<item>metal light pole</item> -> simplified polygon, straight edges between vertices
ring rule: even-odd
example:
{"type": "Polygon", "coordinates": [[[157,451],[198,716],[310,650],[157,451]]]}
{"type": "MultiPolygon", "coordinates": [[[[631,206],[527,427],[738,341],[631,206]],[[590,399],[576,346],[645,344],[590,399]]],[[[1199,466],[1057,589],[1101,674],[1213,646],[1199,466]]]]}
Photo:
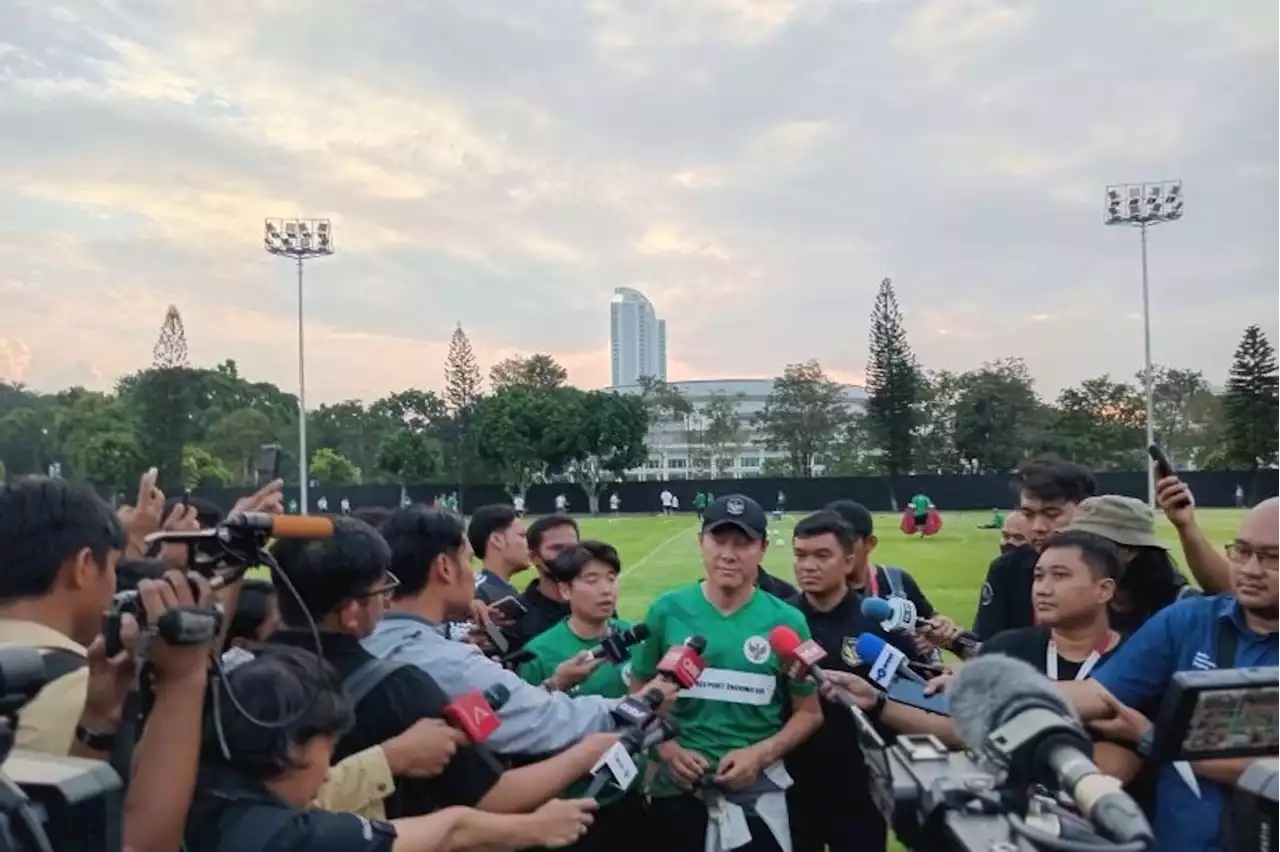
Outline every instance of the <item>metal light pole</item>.
{"type": "MultiPolygon", "coordinates": [[[[1180,219],[1183,213],[1182,183],[1179,179],[1138,184],[1111,185],[1106,188],[1104,224],[1111,226],[1118,225],[1138,227],[1140,232],[1144,342],[1144,385],[1146,432],[1146,445],[1154,444],[1154,378],[1152,358],[1150,303],[1147,252],[1147,227],[1180,219]]],[[[1155,481],[1152,466],[1147,464],[1148,504],[1155,508],[1155,481]]]]}
{"type": "Polygon", "coordinates": [[[264,248],[269,254],[294,260],[297,268],[298,313],[299,454],[300,508],[303,514],[309,513],[310,506],[308,497],[309,483],[306,424],[307,418],[305,394],[304,301],[303,279],[304,260],[332,255],[334,251],[331,236],[331,222],[326,219],[265,219],[264,248]]]}

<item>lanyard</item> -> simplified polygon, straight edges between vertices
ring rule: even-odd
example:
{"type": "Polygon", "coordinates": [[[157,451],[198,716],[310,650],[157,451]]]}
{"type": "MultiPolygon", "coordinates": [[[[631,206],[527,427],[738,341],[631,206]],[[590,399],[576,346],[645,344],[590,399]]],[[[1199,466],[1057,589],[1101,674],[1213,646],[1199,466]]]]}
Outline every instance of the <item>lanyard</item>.
{"type": "MultiPolygon", "coordinates": [[[[1104,634],[1096,646],[1082,663],[1074,678],[1077,681],[1086,679],[1099,660],[1102,652],[1106,650],[1110,640],[1109,634],[1104,634]]],[[[1059,657],[1055,643],[1050,639],[1047,647],[1046,658],[1046,676],[1050,679],[1055,681],[1059,680],[1058,673],[1058,663],[1059,657]]]]}

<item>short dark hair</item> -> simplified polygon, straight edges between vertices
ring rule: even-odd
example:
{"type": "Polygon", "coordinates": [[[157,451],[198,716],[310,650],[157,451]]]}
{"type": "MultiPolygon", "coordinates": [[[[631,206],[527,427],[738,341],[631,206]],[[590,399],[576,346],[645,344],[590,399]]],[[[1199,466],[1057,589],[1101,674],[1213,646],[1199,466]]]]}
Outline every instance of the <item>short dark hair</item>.
{"type": "Polygon", "coordinates": [[[1096,578],[1118,580],[1123,572],[1123,561],[1120,551],[1111,541],[1097,534],[1081,530],[1067,530],[1054,534],[1048,541],[1044,550],[1057,549],[1072,549],[1077,551],[1086,565],[1096,578]]]}
{"type": "Polygon", "coordinates": [[[391,515],[392,511],[390,508],[378,506],[366,506],[353,509],[348,515],[363,521],[376,529],[382,525],[391,515]]]}
{"type": "Polygon", "coordinates": [[[379,529],[390,548],[391,558],[390,568],[400,582],[394,593],[396,598],[410,597],[418,594],[426,587],[431,566],[440,555],[459,550],[465,542],[464,528],[460,518],[452,512],[419,505],[414,505],[395,510],[379,529]]]}
{"type": "Polygon", "coordinates": [[[493,533],[503,532],[514,524],[518,517],[513,507],[508,504],[488,504],[473,510],[467,530],[467,537],[476,556],[482,560],[486,557],[488,540],[493,533]]]}
{"type": "Polygon", "coordinates": [[[1026,494],[1036,499],[1047,502],[1063,501],[1077,503],[1097,494],[1097,482],[1091,471],[1081,465],[1064,460],[1054,455],[1043,455],[1029,459],[1021,464],[1015,472],[1012,487],[1015,495],[1026,494]]]}
{"type": "Polygon", "coordinates": [[[871,512],[862,504],[849,499],[841,499],[829,503],[823,507],[823,512],[833,512],[839,515],[851,529],[855,536],[866,537],[874,534],[874,518],[871,512]]]}
{"type": "Polygon", "coordinates": [[[244,663],[230,670],[216,687],[222,713],[205,713],[202,759],[225,765],[254,780],[271,780],[298,766],[290,752],[320,735],[340,738],[352,728],[356,716],[339,677],[330,665],[307,650],[283,646],[268,646],[244,663]],[[270,722],[298,717],[286,727],[264,727],[240,714],[225,693],[230,689],[246,711],[258,720],[270,722]]]}
{"type": "Polygon", "coordinates": [[[584,540],[560,553],[548,568],[552,578],[559,582],[569,583],[578,578],[586,567],[593,562],[598,562],[607,566],[616,574],[620,574],[622,569],[620,558],[616,548],[605,542],[594,540],[584,540]]]}
{"type": "Polygon", "coordinates": [[[52,592],[61,566],[82,550],[89,549],[96,563],[104,565],[110,551],[124,551],[127,540],[124,526],[110,506],[89,488],[54,478],[33,476],[20,478],[0,488],[0,601],[42,597],[52,592]]]}
{"type": "Polygon", "coordinates": [[[270,615],[272,602],[276,597],[276,590],[272,583],[259,579],[249,579],[244,582],[240,590],[235,611],[226,633],[224,648],[230,648],[233,640],[238,638],[250,641],[257,641],[259,631],[270,615]]]}
{"type": "Polygon", "coordinates": [[[580,537],[580,529],[576,520],[571,517],[563,515],[549,515],[538,518],[529,525],[526,532],[527,543],[530,550],[536,554],[540,548],[543,539],[547,533],[554,529],[567,526],[573,529],[576,537],[580,537]]]}
{"type": "MultiPolygon", "coordinates": [[[[279,539],[272,552],[281,572],[288,578],[285,588],[291,587],[290,593],[277,596],[283,622],[292,627],[307,626],[307,613],[315,621],[324,617],[343,601],[363,593],[384,579],[391,563],[390,549],[377,531],[362,521],[348,516],[330,515],[334,528],[333,536],[318,540],[279,539]]],[[[272,576],[276,583],[281,584],[281,579],[272,576]]]]}
{"type": "Polygon", "coordinates": [[[851,552],[858,537],[852,528],[838,512],[824,510],[809,515],[798,522],[793,529],[793,541],[797,539],[809,539],[829,534],[835,538],[845,553],[851,552]]]}
{"type": "Polygon", "coordinates": [[[160,579],[169,569],[167,564],[158,559],[150,558],[141,558],[125,559],[121,558],[117,563],[116,570],[116,584],[117,592],[136,591],[140,582],[144,580],[160,579]]]}

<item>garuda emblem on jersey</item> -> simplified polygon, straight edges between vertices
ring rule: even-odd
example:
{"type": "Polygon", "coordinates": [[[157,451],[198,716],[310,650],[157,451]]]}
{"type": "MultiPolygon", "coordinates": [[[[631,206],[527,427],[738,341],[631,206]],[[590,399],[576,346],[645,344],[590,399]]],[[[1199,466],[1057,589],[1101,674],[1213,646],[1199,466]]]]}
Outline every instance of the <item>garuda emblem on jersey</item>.
{"type": "Polygon", "coordinates": [[[856,650],[856,637],[845,637],[842,641],[840,654],[843,662],[852,667],[859,665],[860,659],[856,650]]]}

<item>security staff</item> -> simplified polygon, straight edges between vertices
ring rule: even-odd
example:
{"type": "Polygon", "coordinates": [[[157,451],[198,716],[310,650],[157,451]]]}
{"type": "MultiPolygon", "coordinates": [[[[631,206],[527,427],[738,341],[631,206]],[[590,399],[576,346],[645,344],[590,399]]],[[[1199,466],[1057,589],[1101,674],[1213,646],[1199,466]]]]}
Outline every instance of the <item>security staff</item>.
{"type": "Polygon", "coordinates": [[[185,829],[186,852],[296,852],[461,852],[493,845],[517,848],[573,842],[586,834],[595,803],[557,800],[528,815],[485,814],[465,807],[450,807],[432,814],[384,822],[354,815],[305,810],[326,781],[334,744],[354,723],[354,714],[339,679],[324,661],[300,649],[270,648],[229,672],[214,698],[223,708],[217,725],[207,713],[196,789],[185,829]],[[232,692],[253,721],[234,708],[227,692],[232,692]],[[286,721],[290,724],[262,726],[259,721],[286,721]]]}
{"type": "Polygon", "coordinates": [[[527,529],[528,552],[537,575],[524,589],[522,598],[527,610],[515,626],[516,641],[523,644],[564,620],[570,613],[568,602],[561,596],[558,583],[551,573],[551,565],[560,553],[576,545],[580,537],[579,525],[572,517],[561,515],[551,515],[536,519],[527,529]]]}
{"type": "MultiPolygon", "coordinates": [[[[786,763],[795,783],[788,794],[794,852],[846,852],[885,848],[888,827],[870,797],[866,765],[858,741],[856,722],[846,708],[823,701],[823,727],[791,754],[786,763]]],[[[909,634],[885,634],[879,623],[863,615],[860,606],[863,595],[853,588],[859,577],[857,549],[862,536],[836,511],[822,511],[800,520],[793,530],[793,548],[796,579],[803,594],[799,606],[817,643],[828,653],[821,665],[828,670],[866,673],[867,665],[858,659],[853,646],[861,633],[876,633],[912,659],[922,660],[909,634]]],[[[862,519],[856,510],[867,511],[852,502],[846,509],[864,529],[870,526],[870,513],[862,519]]],[[[877,589],[888,586],[880,568],[881,575],[877,589]]]]}
{"type": "MultiPolygon", "coordinates": [[[[1166,693],[1175,672],[1221,668],[1274,667],[1280,663],[1277,639],[1280,592],[1280,498],[1271,498],[1248,512],[1227,552],[1231,563],[1232,595],[1185,598],[1159,611],[1135,633],[1090,680],[1059,684],[1085,718],[1095,720],[1094,727],[1109,735],[1129,734],[1132,740],[1147,735],[1151,723],[1131,710],[1166,693]]],[[[1153,827],[1159,849],[1192,849],[1212,852],[1231,847],[1225,840],[1225,806],[1232,786],[1251,762],[1251,758],[1192,761],[1190,776],[1170,762],[1159,766],[1153,827]]]]}

